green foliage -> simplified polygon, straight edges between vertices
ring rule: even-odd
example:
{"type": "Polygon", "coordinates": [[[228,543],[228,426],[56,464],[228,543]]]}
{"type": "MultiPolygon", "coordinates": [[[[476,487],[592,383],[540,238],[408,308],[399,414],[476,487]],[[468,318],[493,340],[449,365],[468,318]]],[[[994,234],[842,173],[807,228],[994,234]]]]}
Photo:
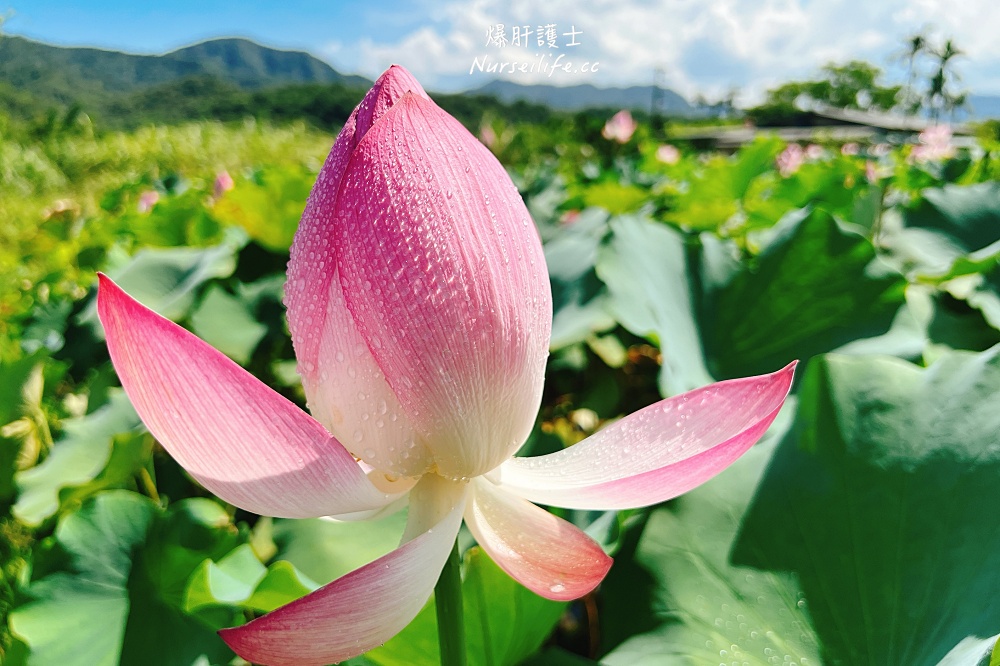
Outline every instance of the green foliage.
{"type": "Polygon", "coordinates": [[[725,283],[716,287],[705,310],[707,316],[706,339],[719,374],[724,377],[765,372],[789,358],[804,359],[854,340],[882,334],[888,329],[903,300],[905,280],[876,259],[876,251],[871,242],[854,231],[846,229],[828,214],[814,210],[805,214],[789,215],[776,225],[757,257],[725,283]]]}
{"type": "Polygon", "coordinates": [[[884,111],[894,108],[898,103],[902,86],[883,86],[880,82],[882,75],[881,69],[867,62],[855,60],[843,64],[829,63],[823,67],[817,79],[798,82],[789,82],[768,91],[764,104],[747,110],[747,115],[760,126],[799,125],[804,116],[802,109],[812,104],[818,104],[840,109],[884,111]]]}
{"type": "Polygon", "coordinates": [[[706,366],[687,277],[686,251],[683,236],[675,230],[641,218],[617,218],[612,225],[612,239],[597,263],[597,273],[609,289],[609,308],[613,317],[632,333],[648,338],[659,346],[665,356],[658,385],[664,395],[673,395],[712,382],[706,366]]]}
{"type": "Polygon", "coordinates": [[[63,436],[52,445],[52,450],[42,463],[18,473],[15,477],[19,492],[13,515],[26,525],[36,526],[46,519],[78,504],[81,500],[105,488],[134,487],[133,479],[149,460],[152,444],[150,438],[132,431],[139,427],[140,421],[125,393],[117,389],[107,404],[91,414],[62,422],[63,436]]]}
{"type": "Polygon", "coordinates": [[[207,557],[219,557],[233,547],[238,537],[218,505],[206,499],[186,500],[164,515],[152,502],[125,490],[101,494],[61,521],[50,543],[25,592],[27,600],[11,613],[10,624],[14,636],[21,642],[23,651],[12,663],[86,665],[129,663],[191,663],[201,656],[216,661],[231,653],[211,628],[185,615],[179,607],[180,596],[195,565],[207,557]]]}

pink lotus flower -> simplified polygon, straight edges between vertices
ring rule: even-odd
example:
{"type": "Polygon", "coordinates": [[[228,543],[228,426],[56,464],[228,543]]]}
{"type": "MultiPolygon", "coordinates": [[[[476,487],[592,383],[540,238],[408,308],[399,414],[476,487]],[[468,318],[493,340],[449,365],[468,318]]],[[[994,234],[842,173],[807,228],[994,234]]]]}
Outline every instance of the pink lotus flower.
{"type": "Polygon", "coordinates": [[[818,160],[823,157],[824,153],[822,146],[815,144],[809,144],[805,149],[805,157],[810,160],[818,160]]]}
{"type": "Polygon", "coordinates": [[[841,154],[845,156],[853,156],[858,155],[860,151],[860,147],[858,143],[854,142],[849,142],[841,145],[841,154]]]}
{"type": "Polygon", "coordinates": [[[875,162],[871,160],[867,160],[865,163],[865,175],[866,179],[869,184],[875,184],[880,181],[880,176],[878,168],[875,162]]]}
{"type": "Polygon", "coordinates": [[[788,177],[797,172],[805,161],[806,155],[802,147],[799,144],[793,143],[788,145],[777,157],[776,162],[781,176],[788,177]]]}
{"type": "Polygon", "coordinates": [[[621,110],[609,119],[602,130],[602,136],[608,140],[613,140],[623,144],[628,142],[634,133],[638,126],[628,110],[621,110]]]}
{"type": "Polygon", "coordinates": [[[213,196],[217,199],[223,195],[226,192],[233,189],[234,185],[234,181],[231,175],[225,170],[218,173],[214,181],[213,188],[213,196]]]}
{"type": "Polygon", "coordinates": [[[676,164],[680,159],[681,155],[679,150],[675,146],[668,144],[663,144],[658,147],[655,154],[658,161],[670,165],[676,164]]]}
{"type": "Polygon", "coordinates": [[[481,142],[491,149],[495,147],[498,138],[496,133],[492,126],[487,123],[483,123],[480,128],[479,134],[479,138],[481,142]]]}
{"type": "Polygon", "coordinates": [[[146,190],[140,194],[137,205],[137,209],[139,213],[147,213],[152,210],[152,209],[159,200],[159,193],[154,190],[146,190]]]}
{"type": "Polygon", "coordinates": [[[367,518],[409,504],[408,522],[399,548],[300,599],[239,627],[220,634],[243,659],[264,664],[322,664],[339,661],[376,647],[405,627],[427,601],[464,520],[480,545],[515,579],[542,596],[563,601],[585,595],[601,581],[612,562],[599,545],[571,524],[531,503],[583,509],[615,509],[659,503],[697,486],[733,462],[763,434],[776,415],[791,384],[793,365],[771,375],[723,382],[651,405],[561,452],[528,459],[513,456],[532,429],[540,403],[552,320],[550,288],[539,236],[516,189],[499,162],[456,121],[429,100],[416,80],[396,65],[383,74],[345,124],[310,196],[291,253],[286,291],[289,322],[311,417],[189,332],[143,307],[101,275],[98,307],[114,365],[141,418],[169,453],[212,493],[245,510],[269,516],[367,518]]]}
{"type": "Polygon", "coordinates": [[[943,124],[930,126],[918,135],[919,144],[912,149],[910,156],[911,160],[918,162],[924,162],[948,159],[955,155],[956,149],[952,142],[952,131],[948,125],[943,124]]]}

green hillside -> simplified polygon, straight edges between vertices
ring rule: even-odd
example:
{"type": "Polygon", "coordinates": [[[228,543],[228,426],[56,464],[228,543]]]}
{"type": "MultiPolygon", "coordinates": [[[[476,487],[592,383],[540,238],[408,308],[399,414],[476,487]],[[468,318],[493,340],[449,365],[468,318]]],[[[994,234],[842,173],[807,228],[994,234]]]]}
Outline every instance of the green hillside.
{"type": "Polygon", "coordinates": [[[289,83],[337,83],[364,87],[372,82],[361,77],[342,75],[327,64],[304,52],[278,50],[262,46],[245,39],[219,39],[193,45],[162,55],[137,55],[91,48],[64,48],[36,42],[17,36],[4,36],[0,41],[0,80],[18,88],[30,86],[34,94],[56,101],[69,102],[86,93],[126,93],[192,76],[213,76],[242,88],[260,88],[289,83]]]}
{"type": "MultiPolygon", "coordinates": [[[[344,75],[307,53],[272,49],[244,39],[216,39],[160,55],[136,55],[90,48],[65,48],[35,42],[19,36],[0,36],[0,122],[5,115],[14,129],[40,138],[82,122],[96,131],[134,128],[148,123],[169,124],[205,119],[228,121],[252,117],[280,122],[302,120],[325,130],[336,130],[344,121],[371,82],[363,77],[344,75]]],[[[476,127],[485,114],[515,120],[545,121],[553,114],[544,106],[524,102],[502,103],[486,95],[435,95],[439,102],[470,127],[476,127]]]]}

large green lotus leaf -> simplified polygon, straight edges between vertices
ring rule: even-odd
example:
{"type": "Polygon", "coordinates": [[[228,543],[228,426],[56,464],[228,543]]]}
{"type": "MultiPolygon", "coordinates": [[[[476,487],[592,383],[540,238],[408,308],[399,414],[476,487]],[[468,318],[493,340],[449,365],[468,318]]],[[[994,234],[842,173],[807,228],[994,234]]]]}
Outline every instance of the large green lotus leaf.
{"type": "Polygon", "coordinates": [[[545,244],[544,250],[552,288],[554,316],[550,346],[554,351],[585,341],[596,332],[604,331],[614,327],[615,321],[608,310],[607,293],[594,271],[601,242],[608,229],[607,214],[596,208],[584,210],[573,225],[562,229],[545,244]]]}
{"type": "Polygon", "coordinates": [[[132,553],[143,541],[156,509],[151,502],[131,493],[108,493],[60,521],[54,536],[59,548],[66,553],[67,562],[63,570],[52,573],[30,584],[26,593],[30,600],[12,611],[9,621],[12,631],[31,648],[28,664],[76,664],[96,666],[118,664],[129,607],[127,584],[132,566],[132,553]]]}
{"type": "Polygon", "coordinates": [[[748,513],[733,560],[764,570],[797,572],[828,662],[851,664],[935,664],[966,637],[990,637],[1000,629],[1000,532],[992,528],[983,509],[1000,503],[1000,410],[995,408],[1000,379],[1000,346],[979,354],[948,352],[926,370],[897,359],[830,356],[809,369],[801,390],[799,420],[793,436],[784,441],[748,513]]]}
{"type": "Polygon", "coordinates": [[[398,546],[406,521],[406,511],[401,511],[379,520],[365,521],[338,522],[322,519],[291,520],[287,519],[274,519],[272,539],[277,547],[277,558],[288,561],[312,580],[324,584],[386,554],[398,546]]]}
{"type": "MultiPolygon", "coordinates": [[[[633,618],[649,610],[655,620],[616,648],[605,661],[610,664],[693,664],[736,661],[757,664],[933,665],[948,657],[947,664],[977,664],[1000,625],[1000,537],[986,509],[1000,502],[1000,413],[994,402],[1000,382],[1000,349],[975,354],[951,351],[926,370],[895,358],[830,356],[814,359],[802,381],[796,423],[772,453],[760,444],[722,475],[672,504],[654,511],[636,547],[634,563],[618,576],[631,575],[633,618]],[[636,599],[635,589],[651,590],[636,599]]],[[[610,612],[629,613],[623,592],[610,612]]],[[[622,587],[611,577],[608,594],[622,587]]]]}
{"type": "Polygon", "coordinates": [[[819,649],[808,627],[808,615],[794,574],[763,571],[733,564],[729,556],[742,517],[783,432],[789,428],[795,405],[789,402],[762,441],[716,478],[669,504],[652,510],[643,529],[628,536],[602,589],[601,625],[605,647],[617,646],[600,661],[611,666],[699,665],[713,663],[787,664],[820,665],[819,649]]]}
{"type": "Polygon", "coordinates": [[[904,301],[905,280],[900,275],[890,271],[876,259],[874,247],[866,238],[843,227],[827,213],[815,209],[804,215],[790,215],[780,224],[757,258],[714,294],[705,312],[706,343],[713,366],[721,376],[730,377],[770,372],[795,358],[804,360],[815,354],[826,352],[853,340],[880,335],[888,331],[895,314],[904,301]]]}
{"type": "MultiPolygon", "coordinates": [[[[165,514],[150,500],[125,490],[101,493],[59,521],[48,556],[36,559],[34,578],[24,590],[24,600],[9,614],[12,633],[29,648],[20,658],[29,665],[96,666],[119,664],[168,664],[227,663],[233,655],[210,626],[184,613],[178,603],[177,588],[182,589],[196,566],[206,558],[219,559],[239,542],[240,538],[221,506],[208,499],[189,499],[174,505],[165,514]]],[[[226,624],[236,621],[232,613],[226,624]]]]}
{"type": "Polygon", "coordinates": [[[610,242],[601,249],[596,270],[609,289],[609,308],[620,324],[636,335],[643,336],[660,345],[663,361],[659,382],[662,395],[673,395],[713,382],[706,368],[688,275],[687,250],[683,236],[674,229],[641,217],[625,216],[611,221],[612,235],[610,242]]]}
{"type": "Polygon", "coordinates": [[[197,307],[190,315],[193,332],[201,338],[239,363],[245,365],[268,330],[266,325],[257,321],[252,312],[252,304],[243,299],[229,294],[217,285],[211,285],[197,307]]]}
{"type": "MultiPolygon", "coordinates": [[[[468,661],[470,666],[514,666],[536,651],[553,630],[566,605],[539,597],[509,577],[477,546],[466,553],[462,586],[468,661]]],[[[404,630],[381,647],[365,654],[365,660],[380,666],[432,666],[440,663],[438,644],[436,611],[432,600],[404,630]]]]}
{"type": "MultiPolygon", "coordinates": [[[[108,269],[108,274],[118,285],[143,304],[166,317],[176,320],[185,316],[194,302],[198,288],[204,283],[214,278],[228,277],[235,269],[237,252],[246,242],[246,235],[239,231],[230,229],[223,243],[205,248],[178,247],[142,249],[121,265],[108,269]]],[[[103,340],[103,329],[98,322],[96,312],[96,302],[92,302],[81,314],[79,319],[80,323],[90,323],[99,338],[103,340]]]]}
{"type": "Polygon", "coordinates": [[[904,213],[906,226],[923,228],[943,232],[953,238],[967,251],[976,251],[1000,240],[1000,184],[992,181],[968,186],[948,185],[941,188],[929,188],[921,192],[922,197],[914,207],[904,213]]]}
{"type": "Polygon", "coordinates": [[[108,403],[93,413],[63,422],[63,435],[55,443],[47,458],[40,464],[17,473],[14,478],[20,494],[13,508],[14,515],[25,524],[37,525],[67,506],[79,501],[101,489],[128,485],[150,456],[153,442],[144,432],[135,432],[141,423],[126,394],[119,389],[111,392],[108,403]]]}

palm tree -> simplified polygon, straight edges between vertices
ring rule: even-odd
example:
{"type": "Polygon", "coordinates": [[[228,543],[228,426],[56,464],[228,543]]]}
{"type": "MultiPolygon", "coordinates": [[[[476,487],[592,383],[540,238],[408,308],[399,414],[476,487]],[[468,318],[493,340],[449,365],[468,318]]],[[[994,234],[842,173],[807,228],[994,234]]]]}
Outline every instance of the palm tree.
{"type": "Polygon", "coordinates": [[[964,105],[966,96],[961,92],[952,92],[952,84],[960,81],[960,76],[954,70],[954,60],[965,53],[957,47],[952,39],[947,39],[941,48],[931,49],[932,55],[937,59],[936,70],[930,79],[930,83],[927,93],[927,101],[932,117],[936,122],[941,111],[949,111],[953,114],[959,108],[964,105]]]}
{"type": "Polygon", "coordinates": [[[917,112],[921,105],[921,96],[916,92],[917,62],[918,58],[927,53],[930,48],[929,41],[924,31],[911,35],[906,39],[904,48],[897,56],[900,60],[904,60],[907,65],[907,83],[903,94],[902,105],[910,112],[917,112]]]}

